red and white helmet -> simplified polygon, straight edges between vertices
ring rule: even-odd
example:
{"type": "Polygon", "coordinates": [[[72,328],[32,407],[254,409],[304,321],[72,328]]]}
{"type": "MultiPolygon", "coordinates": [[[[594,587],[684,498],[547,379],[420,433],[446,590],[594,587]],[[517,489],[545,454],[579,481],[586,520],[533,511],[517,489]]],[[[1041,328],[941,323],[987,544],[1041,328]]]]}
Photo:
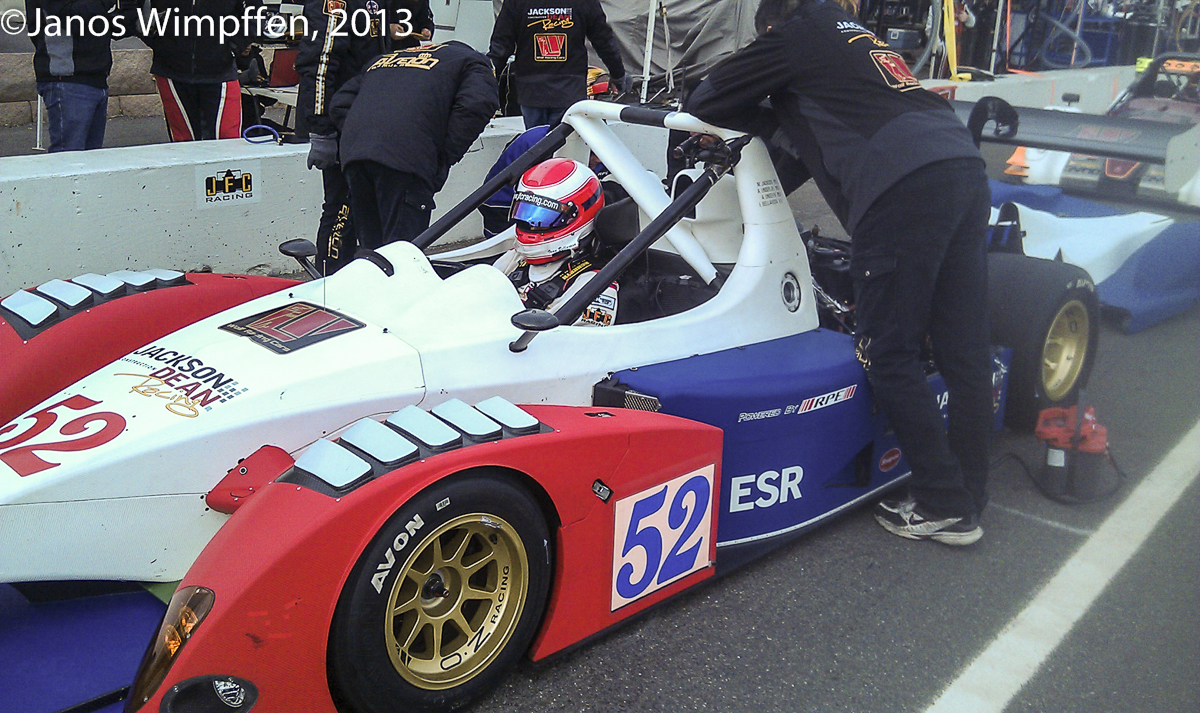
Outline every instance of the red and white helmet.
{"type": "Polygon", "coordinates": [[[551,158],[529,169],[522,177],[513,198],[511,218],[515,223],[518,243],[517,252],[530,264],[542,264],[558,259],[579,246],[580,242],[591,233],[595,216],[604,205],[603,192],[598,178],[586,165],[574,160],[563,158],[551,158]]]}

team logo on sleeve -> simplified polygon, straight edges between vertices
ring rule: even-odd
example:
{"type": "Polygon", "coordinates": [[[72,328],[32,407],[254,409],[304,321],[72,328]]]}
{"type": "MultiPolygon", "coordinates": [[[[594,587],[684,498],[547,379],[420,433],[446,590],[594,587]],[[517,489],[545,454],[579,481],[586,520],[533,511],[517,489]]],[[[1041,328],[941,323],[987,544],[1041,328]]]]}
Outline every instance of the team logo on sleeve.
{"type": "Polygon", "coordinates": [[[920,87],[920,85],[909,69],[903,58],[898,54],[889,50],[872,50],[869,55],[875,63],[883,78],[891,88],[904,91],[920,87]]]}
{"type": "Polygon", "coordinates": [[[567,35],[562,33],[539,33],[534,35],[535,62],[556,62],[567,61],[567,35]]]}
{"type": "Polygon", "coordinates": [[[346,0],[325,0],[324,7],[324,13],[329,16],[333,16],[336,14],[340,14],[344,15],[347,11],[347,4],[346,0]]]}

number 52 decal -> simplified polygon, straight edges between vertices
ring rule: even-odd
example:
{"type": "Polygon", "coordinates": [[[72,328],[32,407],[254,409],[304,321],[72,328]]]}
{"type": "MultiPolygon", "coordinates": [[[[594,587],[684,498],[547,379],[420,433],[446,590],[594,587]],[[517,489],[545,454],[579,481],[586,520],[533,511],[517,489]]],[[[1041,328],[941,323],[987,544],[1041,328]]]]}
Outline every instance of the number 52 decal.
{"type": "Polygon", "coordinates": [[[611,610],[616,610],[710,564],[712,505],[714,466],[710,465],[618,501],[614,509],[615,516],[611,610]]]}
{"type": "Polygon", "coordinates": [[[70,418],[69,411],[84,411],[102,403],[80,395],[75,395],[26,416],[35,422],[23,432],[6,439],[18,427],[15,422],[0,429],[0,460],[20,476],[28,476],[60,465],[39,457],[36,453],[82,451],[97,447],[114,439],[125,430],[126,420],[116,413],[100,411],[81,415],[63,424],[58,430],[58,435],[64,438],[36,443],[28,443],[50,429],[57,421],[60,415],[55,409],[63,409],[63,416],[70,418]],[[93,424],[98,424],[99,428],[88,428],[93,424]]]}

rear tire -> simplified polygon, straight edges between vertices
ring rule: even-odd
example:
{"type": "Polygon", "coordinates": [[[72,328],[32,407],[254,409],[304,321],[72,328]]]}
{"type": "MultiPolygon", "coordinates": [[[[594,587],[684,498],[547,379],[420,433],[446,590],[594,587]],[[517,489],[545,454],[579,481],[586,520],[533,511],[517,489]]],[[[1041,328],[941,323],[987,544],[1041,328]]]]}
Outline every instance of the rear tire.
{"type": "Polygon", "coordinates": [[[1035,426],[1038,412],[1045,408],[1076,404],[1079,391],[1087,383],[1096,355],[1100,328],[1098,299],[1093,282],[1087,272],[1078,266],[1021,255],[994,253],[989,256],[990,323],[993,344],[1012,348],[1005,421],[1010,428],[1029,431],[1035,426]]]}
{"type": "Polygon", "coordinates": [[[433,485],[409,501],[387,522],[364,552],[343,589],[334,618],[329,645],[329,673],[335,697],[356,713],[395,713],[401,711],[453,711],[490,689],[524,655],[541,621],[551,577],[549,532],[537,502],[509,475],[495,470],[474,472],[433,485]]]}

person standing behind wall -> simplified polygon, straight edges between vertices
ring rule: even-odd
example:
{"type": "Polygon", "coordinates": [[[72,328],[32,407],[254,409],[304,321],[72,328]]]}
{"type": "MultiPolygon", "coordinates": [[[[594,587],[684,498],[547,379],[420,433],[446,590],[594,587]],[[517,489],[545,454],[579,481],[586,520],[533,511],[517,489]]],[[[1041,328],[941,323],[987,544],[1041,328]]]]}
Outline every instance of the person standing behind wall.
{"type": "Polygon", "coordinates": [[[210,17],[214,28],[220,28],[222,17],[243,17],[246,0],[150,0],[150,7],[157,17],[167,17],[173,21],[162,26],[167,32],[159,35],[153,22],[147,23],[152,31],[142,38],[153,51],[152,71],[161,98],[171,140],[184,141],[238,138],[241,134],[241,103],[235,56],[247,50],[252,38],[242,35],[224,42],[219,32],[210,33],[206,31],[210,17]],[[177,34],[171,31],[177,21],[184,26],[185,18],[201,18],[187,33],[177,34]]]}
{"type": "Polygon", "coordinates": [[[69,17],[79,17],[86,23],[94,17],[110,14],[110,5],[102,0],[26,0],[26,17],[42,31],[28,35],[34,46],[34,66],[38,93],[46,106],[50,139],[49,152],[82,150],[100,148],[103,143],[107,117],[108,77],[113,64],[110,35],[85,33],[77,35],[47,35],[44,31],[52,17],[64,21],[69,17]]]}
{"type": "Polygon", "coordinates": [[[497,84],[486,59],[467,45],[453,41],[443,45],[428,45],[396,51],[380,57],[362,74],[350,80],[332,99],[329,114],[340,133],[340,160],[349,187],[351,215],[360,247],[373,249],[394,241],[411,240],[429,226],[434,194],[444,186],[450,167],[459,162],[499,107],[497,84]]]}
{"type": "Polygon", "coordinates": [[[589,40],[608,69],[613,82],[622,93],[630,91],[632,80],[626,73],[615,37],[598,0],[504,0],[491,36],[488,58],[498,76],[515,50],[514,68],[517,96],[526,128],[558,124],[570,105],[587,97],[588,56],[584,40],[589,40]]]}
{"type": "Polygon", "coordinates": [[[337,129],[329,114],[330,102],[337,91],[361,72],[370,61],[393,50],[415,46],[432,37],[434,23],[428,0],[305,0],[304,12],[309,34],[302,38],[295,67],[300,77],[297,99],[298,133],[310,139],[307,167],[321,169],[324,197],[317,233],[318,267],[323,274],[330,274],[352,259],[356,244],[351,219],[348,186],[339,163],[337,129]],[[368,23],[353,20],[366,16],[368,23]]]}

